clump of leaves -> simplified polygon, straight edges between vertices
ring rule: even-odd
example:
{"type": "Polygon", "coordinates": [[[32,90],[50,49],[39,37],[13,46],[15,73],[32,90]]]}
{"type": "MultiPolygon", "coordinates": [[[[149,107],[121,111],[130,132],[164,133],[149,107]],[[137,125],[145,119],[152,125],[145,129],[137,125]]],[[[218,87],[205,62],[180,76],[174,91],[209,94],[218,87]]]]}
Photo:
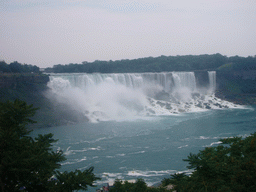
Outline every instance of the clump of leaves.
{"type": "Polygon", "coordinates": [[[247,192],[256,191],[256,133],[254,133],[244,139],[241,137],[228,138],[219,140],[223,143],[216,147],[208,147],[201,151],[197,154],[190,154],[187,159],[183,159],[189,163],[188,169],[194,169],[194,172],[190,176],[182,175],[177,174],[172,176],[172,178],[163,180],[165,182],[171,183],[175,185],[175,190],[180,191],[213,191],[238,192],[242,191],[247,192]]]}
{"type": "Polygon", "coordinates": [[[77,190],[86,190],[88,185],[92,186],[93,182],[99,179],[93,173],[93,169],[92,167],[84,171],[67,172],[61,173],[55,170],[61,167],[60,162],[64,161],[65,159],[62,151],[56,152],[52,150],[52,144],[58,140],[53,139],[53,134],[39,135],[35,139],[29,136],[30,131],[25,127],[30,123],[36,123],[31,118],[35,113],[37,109],[32,107],[34,105],[27,105],[24,101],[16,100],[13,102],[8,101],[4,103],[0,103],[0,189],[2,192],[9,191],[15,192],[24,189],[27,191],[61,191],[66,192],[77,190]],[[55,172],[57,179],[54,181],[49,180],[55,172]]]}
{"type": "Polygon", "coordinates": [[[138,179],[137,179],[135,183],[131,183],[127,181],[122,182],[124,181],[118,179],[116,180],[115,181],[114,186],[110,188],[110,192],[144,192],[165,192],[169,191],[162,187],[148,187],[144,180],[140,178],[138,179]]]}

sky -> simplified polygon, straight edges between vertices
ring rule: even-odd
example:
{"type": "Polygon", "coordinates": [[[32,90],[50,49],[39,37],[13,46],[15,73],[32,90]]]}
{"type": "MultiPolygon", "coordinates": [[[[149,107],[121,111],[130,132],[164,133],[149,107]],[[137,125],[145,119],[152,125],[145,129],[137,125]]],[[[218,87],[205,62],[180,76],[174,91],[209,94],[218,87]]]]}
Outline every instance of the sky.
{"type": "Polygon", "coordinates": [[[92,62],[96,60],[111,60],[132,59],[148,57],[187,55],[213,54],[218,53],[228,56],[256,56],[256,0],[250,0],[135,0],[0,0],[0,59],[8,63],[15,61],[28,64],[36,65],[42,68],[51,67],[56,64],[82,63],[83,61],[92,62]]]}

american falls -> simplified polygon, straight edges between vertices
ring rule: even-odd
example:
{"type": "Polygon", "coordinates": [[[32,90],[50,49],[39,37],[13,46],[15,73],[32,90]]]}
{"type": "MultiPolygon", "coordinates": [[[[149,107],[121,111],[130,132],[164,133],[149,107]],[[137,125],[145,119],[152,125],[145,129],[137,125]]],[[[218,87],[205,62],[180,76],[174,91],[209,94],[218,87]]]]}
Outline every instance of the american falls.
{"type": "Polygon", "coordinates": [[[50,96],[56,102],[65,104],[73,110],[79,111],[91,122],[115,120],[118,121],[145,118],[152,116],[167,115],[177,115],[190,112],[199,112],[207,110],[238,107],[239,106],[215,97],[216,83],[216,71],[204,71],[204,78],[200,78],[195,72],[171,72],[149,73],[120,73],[110,74],[92,73],[94,74],[80,73],[50,74],[50,81],[48,84],[51,93],[50,96]]]}

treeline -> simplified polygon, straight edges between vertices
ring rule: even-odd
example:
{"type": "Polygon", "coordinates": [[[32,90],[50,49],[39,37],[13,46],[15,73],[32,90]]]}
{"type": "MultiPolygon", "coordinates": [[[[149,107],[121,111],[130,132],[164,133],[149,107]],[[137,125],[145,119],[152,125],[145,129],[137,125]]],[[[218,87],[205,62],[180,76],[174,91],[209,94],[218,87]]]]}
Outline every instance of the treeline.
{"type": "Polygon", "coordinates": [[[35,66],[37,65],[23,64],[16,62],[18,61],[11,62],[13,63],[8,64],[4,61],[0,61],[0,73],[31,73],[31,72],[35,73],[39,73],[40,71],[39,67],[35,66]]]}
{"type": "Polygon", "coordinates": [[[80,64],[76,64],[72,63],[63,65],[61,64],[54,65],[52,68],[46,68],[44,72],[55,73],[75,73],[79,72],[88,73],[122,73],[145,72],[150,72],[173,71],[184,71],[207,70],[217,70],[218,68],[224,70],[256,70],[256,56],[252,57],[250,56],[246,58],[238,56],[228,57],[218,53],[211,55],[197,55],[175,56],[163,56],[153,58],[153,57],[142,58],[130,60],[126,59],[127,60],[107,61],[101,61],[97,60],[93,62],[87,62],[85,61],[80,64]]]}
{"type": "MultiPolygon", "coordinates": [[[[245,57],[235,56],[229,57],[216,53],[218,54],[208,55],[207,54],[201,55],[170,56],[150,57],[142,58],[130,60],[103,61],[97,60],[93,62],[87,62],[85,61],[80,64],[75,63],[65,64],[58,64],[51,67],[46,68],[44,72],[51,73],[117,73],[155,72],[170,71],[184,71],[207,70],[220,70],[227,71],[256,70],[256,55],[252,57],[252,56],[245,57]]],[[[40,73],[40,69],[35,65],[25,64],[21,64],[16,61],[8,64],[4,61],[0,61],[0,73],[40,73]]]]}

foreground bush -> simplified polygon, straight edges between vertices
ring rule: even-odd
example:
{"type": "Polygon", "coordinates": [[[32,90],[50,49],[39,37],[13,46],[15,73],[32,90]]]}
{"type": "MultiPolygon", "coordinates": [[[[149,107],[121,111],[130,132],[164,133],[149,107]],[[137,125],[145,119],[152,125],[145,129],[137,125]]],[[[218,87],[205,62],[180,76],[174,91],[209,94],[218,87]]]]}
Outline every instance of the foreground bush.
{"type": "Polygon", "coordinates": [[[136,179],[138,180],[134,183],[131,183],[127,181],[118,180],[118,178],[115,182],[113,187],[111,187],[109,191],[112,192],[146,192],[167,192],[167,190],[165,188],[159,187],[158,188],[154,187],[148,187],[143,179],[136,179]]]}
{"type": "Polygon", "coordinates": [[[36,123],[29,118],[35,114],[36,110],[32,105],[27,105],[24,101],[16,100],[13,102],[8,101],[4,103],[0,103],[0,189],[2,192],[29,191],[35,192],[40,191],[44,192],[49,191],[55,191],[70,192],[76,190],[86,190],[88,186],[92,186],[94,181],[98,179],[93,173],[93,167],[90,168],[84,171],[66,172],[62,173],[55,170],[60,168],[60,162],[64,161],[65,157],[61,151],[55,152],[52,149],[52,143],[57,142],[52,138],[53,134],[39,135],[34,139],[29,136],[30,131],[25,127],[28,123],[36,123]],[[49,179],[54,175],[56,175],[55,179],[49,179]]]}
{"type": "Polygon", "coordinates": [[[205,192],[203,191],[212,192],[232,192],[251,192],[256,191],[256,133],[255,133],[244,139],[240,137],[221,139],[222,144],[216,147],[208,147],[201,151],[197,154],[190,154],[187,159],[183,160],[189,162],[188,169],[194,169],[194,172],[189,176],[182,174],[178,174],[172,175],[170,179],[163,180],[163,184],[174,184],[176,192],[185,192],[190,191],[205,192]]]}

